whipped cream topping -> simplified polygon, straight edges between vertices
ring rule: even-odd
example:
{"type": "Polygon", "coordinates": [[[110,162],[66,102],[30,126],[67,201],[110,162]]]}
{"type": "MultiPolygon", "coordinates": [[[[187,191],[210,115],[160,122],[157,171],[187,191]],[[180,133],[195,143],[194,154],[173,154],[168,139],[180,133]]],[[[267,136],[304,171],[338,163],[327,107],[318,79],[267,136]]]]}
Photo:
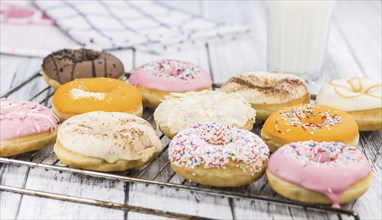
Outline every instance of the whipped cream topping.
{"type": "Polygon", "coordinates": [[[321,89],[317,95],[316,100],[317,104],[330,106],[346,111],[352,111],[369,110],[382,108],[382,84],[365,78],[355,77],[351,79],[340,79],[332,80],[325,84],[321,89]]]}
{"type": "Polygon", "coordinates": [[[255,119],[256,113],[249,103],[239,94],[231,94],[215,91],[200,91],[202,92],[173,93],[169,96],[159,105],[154,113],[155,121],[162,126],[168,127],[171,133],[177,133],[191,125],[198,123],[218,122],[225,124],[234,125],[240,127],[244,127],[248,120],[255,119]]]}
{"type": "Polygon", "coordinates": [[[72,117],[65,121],[58,130],[57,139],[62,145],[65,148],[82,155],[103,159],[110,163],[113,163],[120,159],[129,160],[133,160],[148,159],[152,154],[161,150],[162,146],[160,139],[156,136],[155,132],[149,123],[143,119],[126,113],[112,112],[91,112],[72,117]]]}
{"type": "Polygon", "coordinates": [[[300,78],[294,75],[280,72],[273,72],[261,71],[259,72],[244,73],[229,79],[226,84],[221,87],[221,91],[229,93],[238,93],[242,95],[248,101],[253,104],[273,104],[286,103],[291,101],[295,99],[301,98],[309,94],[308,88],[305,82],[300,78]]]}

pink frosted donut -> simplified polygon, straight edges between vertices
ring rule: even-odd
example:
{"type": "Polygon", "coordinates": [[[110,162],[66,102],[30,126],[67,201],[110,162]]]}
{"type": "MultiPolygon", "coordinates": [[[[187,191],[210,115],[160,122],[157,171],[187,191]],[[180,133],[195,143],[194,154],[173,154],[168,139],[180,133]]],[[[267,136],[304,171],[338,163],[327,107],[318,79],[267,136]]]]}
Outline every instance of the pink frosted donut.
{"type": "Polygon", "coordinates": [[[354,200],[363,194],[368,189],[371,177],[371,168],[366,158],[360,151],[348,147],[340,142],[320,142],[307,141],[305,142],[297,142],[286,145],[275,152],[271,157],[268,165],[267,176],[272,188],[278,193],[290,199],[311,203],[332,204],[333,207],[339,207],[339,204],[345,203],[354,200]]]}
{"type": "Polygon", "coordinates": [[[212,82],[209,74],[202,68],[192,63],[186,61],[182,61],[167,59],[169,60],[162,60],[148,63],[134,70],[129,77],[129,83],[136,86],[142,92],[144,103],[150,107],[156,107],[165,96],[172,92],[184,92],[211,89],[212,82]]]}
{"type": "Polygon", "coordinates": [[[39,149],[49,144],[54,141],[56,135],[57,125],[59,121],[58,119],[51,110],[35,102],[1,99],[0,124],[1,131],[0,136],[1,143],[0,148],[0,156],[10,156],[14,155],[39,149]]]}

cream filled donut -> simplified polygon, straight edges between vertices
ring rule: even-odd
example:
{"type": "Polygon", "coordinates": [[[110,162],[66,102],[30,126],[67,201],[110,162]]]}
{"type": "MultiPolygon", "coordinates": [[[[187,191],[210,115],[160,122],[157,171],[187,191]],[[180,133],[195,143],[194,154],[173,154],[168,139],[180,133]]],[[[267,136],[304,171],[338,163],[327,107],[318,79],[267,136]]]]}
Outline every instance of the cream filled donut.
{"type": "Polygon", "coordinates": [[[56,144],[54,146],[54,151],[60,161],[67,165],[85,169],[110,172],[113,171],[121,171],[142,166],[150,161],[162,148],[162,143],[149,123],[141,118],[127,113],[113,112],[91,112],[74,116],[65,121],[60,127],[58,131],[56,144]]]}
{"type": "Polygon", "coordinates": [[[12,100],[0,99],[1,106],[0,111],[0,126],[1,130],[0,135],[0,156],[11,156],[40,149],[48,145],[54,141],[56,136],[57,130],[58,119],[51,110],[35,102],[24,101],[20,100],[12,100]]]}
{"type": "Polygon", "coordinates": [[[215,123],[208,123],[204,124],[195,124],[182,131],[174,137],[169,146],[169,157],[170,163],[175,172],[187,179],[195,182],[207,185],[221,187],[233,187],[248,184],[260,178],[264,172],[269,156],[269,150],[266,144],[255,134],[246,130],[238,128],[234,126],[215,123]]]}
{"type": "Polygon", "coordinates": [[[157,108],[154,113],[154,118],[159,128],[167,137],[172,138],[179,132],[196,123],[200,123],[217,122],[236,126],[250,131],[255,121],[256,112],[242,96],[238,94],[231,94],[215,91],[200,91],[202,92],[173,93],[164,100],[157,108]]]}
{"type": "Polygon", "coordinates": [[[369,79],[355,77],[350,79],[340,79],[332,80],[325,84],[323,86],[317,95],[316,100],[317,104],[331,106],[339,109],[345,111],[353,117],[358,124],[359,130],[364,131],[369,131],[382,129],[382,84],[369,79]]]}
{"type": "Polygon", "coordinates": [[[296,142],[284,146],[271,155],[266,173],[271,186],[276,192],[285,197],[290,199],[309,203],[330,204],[334,207],[339,207],[339,204],[346,203],[356,199],[368,190],[371,179],[371,167],[364,155],[360,151],[350,148],[339,142],[317,142],[309,141],[305,142],[296,142]]]}
{"type": "Polygon", "coordinates": [[[280,72],[273,72],[264,71],[258,72],[244,73],[231,78],[221,87],[221,91],[229,93],[240,93],[246,100],[250,102],[252,106],[256,111],[258,120],[264,121],[268,117],[274,112],[283,108],[297,104],[310,103],[310,93],[306,84],[302,79],[294,75],[280,72]]]}
{"type": "Polygon", "coordinates": [[[136,86],[141,92],[143,97],[143,101],[146,106],[153,107],[158,106],[163,98],[173,92],[181,93],[179,92],[198,91],[207,89],[212,90],[212,84],[210,76],[204,69],[192,63],[186,61],[182,61],[167,59],[169,60],[162,60],[148,63],[132,71],[132,72],[129,78],[129,83],[136,86]]]}

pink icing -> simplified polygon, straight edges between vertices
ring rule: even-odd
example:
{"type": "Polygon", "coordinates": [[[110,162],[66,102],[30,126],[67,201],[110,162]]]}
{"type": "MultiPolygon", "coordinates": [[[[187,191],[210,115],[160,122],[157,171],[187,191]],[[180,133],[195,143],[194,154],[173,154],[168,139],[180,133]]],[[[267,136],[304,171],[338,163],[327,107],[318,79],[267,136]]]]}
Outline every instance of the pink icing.
{"type": "Polygon", "coordinates": [[[129,82],[133,85],[139,85],[146,88],[164,91],[175,92],[179,92],[192,91],[204,88],[211,86],[212,81],[209,74],[204,70],[198,66],[189,62],[172,60],[160,60],[162,61],[157,61],[146,64],[134,70],[131,74],[129,78],[129,82]]]}
{"type": "Polygon", "coordinates": [[[55,128],[59,121],[57,117],[53,114],[51,110],[35,102],[22,101],[14,100],[10,100],[0,99],[1,106],[0,111],[0,125],[1,131],[0,136],[0,140],[4,140],[11,139],[19,137],[26,136],[49,131],[52,132],[55,128]]]}
{"type": "Polygon", "coordinates": [[[358,150],[349,148],[342,143],[338,142],[320,142],[307,141],[292,143],[281,148],[274,153],[271,157],[268,166],[269,171],[276,176],[286,181],[323,194],[332,201],[332,207],[339,208],[340,196],[345,191],[354,183],[366,177],[370,173],[371,169],[370,165],[364,155],[358,150]]]}

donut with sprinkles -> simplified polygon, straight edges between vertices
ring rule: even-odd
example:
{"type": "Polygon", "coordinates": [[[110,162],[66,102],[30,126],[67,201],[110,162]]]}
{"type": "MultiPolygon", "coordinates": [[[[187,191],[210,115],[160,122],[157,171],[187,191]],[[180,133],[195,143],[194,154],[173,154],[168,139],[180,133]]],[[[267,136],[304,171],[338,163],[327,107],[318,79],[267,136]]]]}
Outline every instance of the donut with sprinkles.
{"type": "Polygon", "coordinates": [[[351,147],[357,147],[359,138],[358,126],[354,119],[347,113],[329,106],[307,104],[303,104],[285,108],[275,112],[266,120],[261,131],[261,137],[267,144],[272,152],[284,145],[292,142],[305,141],[311,140],[320,142],[327,141],[340,141],[351,147]]]}
{"type": "Polygon", "coordinates": [[[219,187],[233,187],[248,184],[260,178],[264,172],[270,154],[267,145],[257,135],[253,133],[235,126],[218,123],[194,124],[176,135],[172,140],[169,146],[169,157],[170,163],[175,172],[187,179],[191,181],[207,185],[219,187]]]}
{"type": "Polygon", "coordinates": [[[158,106],[163,98],[173,92],[182,93],[191,91],[212,90],[212,83],[210,75],[205,70],[199,66],[190,62],[170,59],[156,61],[147,63],[133,70],[129,78],[129,83],[136,86],[142,94],[144,104],[149,107],[154,107],[158,106]]]}

